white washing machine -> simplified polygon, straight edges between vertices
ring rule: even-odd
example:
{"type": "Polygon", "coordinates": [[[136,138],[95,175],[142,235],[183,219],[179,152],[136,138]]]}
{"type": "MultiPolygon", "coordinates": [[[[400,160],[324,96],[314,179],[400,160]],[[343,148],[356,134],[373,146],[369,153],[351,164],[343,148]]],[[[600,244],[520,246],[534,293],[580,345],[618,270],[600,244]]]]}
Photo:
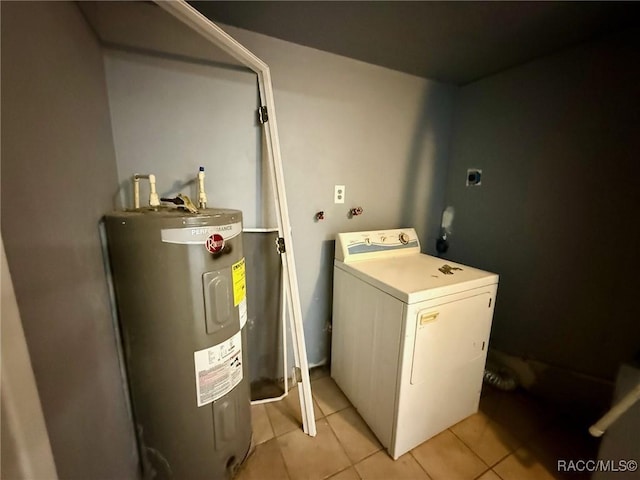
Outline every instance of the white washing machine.
{"type": "Polygon", "coordinates": [[[470,415],[477,412],[498,282],[498,275],[420,253],[420,245],[415,229],[343,233],[337,235],[334,275],[331,375],[390,454],[395,459],[421,443],[470,415]]]}

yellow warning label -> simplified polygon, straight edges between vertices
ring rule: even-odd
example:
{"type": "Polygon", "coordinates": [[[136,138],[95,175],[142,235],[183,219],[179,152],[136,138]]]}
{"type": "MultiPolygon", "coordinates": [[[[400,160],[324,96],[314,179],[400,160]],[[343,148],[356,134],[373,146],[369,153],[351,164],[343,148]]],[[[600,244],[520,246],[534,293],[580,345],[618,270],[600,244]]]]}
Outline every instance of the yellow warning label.
{"type": "Polygon", "coordinates": [[[233,288],[234,306],[238,305],[245,299],[246,295],[246,286],[245,263],[245,259],[243,258],[236,263],[232,265],[232,276],[233,288]]]}

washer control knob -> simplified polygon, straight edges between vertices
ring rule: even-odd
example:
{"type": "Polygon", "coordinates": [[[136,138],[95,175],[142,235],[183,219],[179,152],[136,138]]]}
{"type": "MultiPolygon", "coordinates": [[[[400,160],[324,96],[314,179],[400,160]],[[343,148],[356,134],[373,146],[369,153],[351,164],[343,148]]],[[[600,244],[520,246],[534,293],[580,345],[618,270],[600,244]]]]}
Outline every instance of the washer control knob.
{"type": "Polygon", "coordinates": [[[399,238],[400,242],[404,245],[408,244],[409,240],[409,235],[403,232],[401,234],[400,232],[399,238]]]}

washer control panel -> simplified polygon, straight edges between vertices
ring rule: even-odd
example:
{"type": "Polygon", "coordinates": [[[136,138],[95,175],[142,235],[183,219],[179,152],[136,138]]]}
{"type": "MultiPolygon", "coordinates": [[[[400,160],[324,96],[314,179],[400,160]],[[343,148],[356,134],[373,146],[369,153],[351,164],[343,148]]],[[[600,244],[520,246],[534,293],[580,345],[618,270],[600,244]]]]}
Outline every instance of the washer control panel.
{"type": "Polygon", "coordinates": [[[345,263],[367,259],[382,258],[420,252],[420,246],[417,234],[413,228],[407,228],[403,229],[383,230],[341,233],[337,235],[335,256],[336,260],[344,261],[345,263]]]}

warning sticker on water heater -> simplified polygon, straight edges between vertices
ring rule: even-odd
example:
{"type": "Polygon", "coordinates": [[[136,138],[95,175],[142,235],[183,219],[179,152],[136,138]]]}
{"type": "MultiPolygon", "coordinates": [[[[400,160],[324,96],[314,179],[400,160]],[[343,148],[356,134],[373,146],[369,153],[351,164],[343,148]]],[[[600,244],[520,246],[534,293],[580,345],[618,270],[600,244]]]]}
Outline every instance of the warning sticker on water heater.
{"type": "Polygon", "coordinates": [[[222,397],[232,390],[243,379],[241,344],[241,332],[239,331],[231,338],[219,344],[206,349],[194,352],[194,356],[197,396],[197,403],[198,407],[206,405],[222,397]]]}
{"type": "Polygon", "coordinates": [[[234,306],[238,306],[246,297],[246,284],[245,263],[245,259],[243,258],[236,263],[232,265],[232,278],[233,288],[234,306]]]}

